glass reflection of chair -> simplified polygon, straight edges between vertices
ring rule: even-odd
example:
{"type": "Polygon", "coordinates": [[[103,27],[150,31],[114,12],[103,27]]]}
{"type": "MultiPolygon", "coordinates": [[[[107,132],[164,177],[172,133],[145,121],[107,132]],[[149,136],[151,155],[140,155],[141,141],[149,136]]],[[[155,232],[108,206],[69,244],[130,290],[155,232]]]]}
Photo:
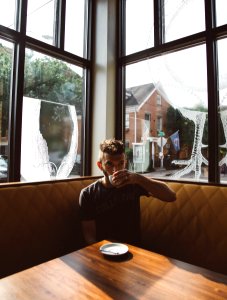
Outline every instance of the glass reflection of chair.
{"type": "MultiPolygon", "coordinates": [[[[227,109],[220,111],[220,116],[222,123],[224,134],[225,140],[225,144],[221,145],[220,144],[220,148],[222,148],[227,149],[227,109]]],[[[227,166],[227,152],[224,157],[220,160],[219,165],[220,167],[224,165],[225,163],[227,166]]]]}
{"type": "Polygon", "coordinates": [[[195,174],[195,178],[197,181],[200,177],[201,173],[201,167],[202,163],[208,165],[208,162],[206,158],[202,155],[201,150],[202,148],[207,147],[207,145],[203,145],[202,142],[203,132],[207,113],[205,112],[186,110],[188,109],[179,108],[180,113],[186,118],[193,121],[195,125],[195,130],[193,146],[191,157],[189,160],[174,160],[173,159],[172,164],[181,165],[185,165],[187,166],[178,171],[171,176],[171,178],[177,179],[191,172],[193,170],[195,174]]]}

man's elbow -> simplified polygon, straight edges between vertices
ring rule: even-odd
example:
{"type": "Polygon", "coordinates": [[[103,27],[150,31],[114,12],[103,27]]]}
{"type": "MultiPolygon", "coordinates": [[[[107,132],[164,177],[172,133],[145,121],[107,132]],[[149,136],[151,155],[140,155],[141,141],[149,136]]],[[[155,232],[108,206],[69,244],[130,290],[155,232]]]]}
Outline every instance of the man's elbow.
{"type": "Polygon", "coordinates": [[[176,201],[177,197],[176,198],[176,193],[175,192],[171,192],[170,194],[167,195],[169,196],[165,197],[164,201],[168,202],[172,202],[176,201]]]}
{"type": "Polygon", "coordinates": [[[159,195],[157,198],[162,201],[167,202],[172,202],[176,201],[177,197],[176,198],[176,193],[174,191],[170,190],[167,193],[166,191],[159,195]]]}

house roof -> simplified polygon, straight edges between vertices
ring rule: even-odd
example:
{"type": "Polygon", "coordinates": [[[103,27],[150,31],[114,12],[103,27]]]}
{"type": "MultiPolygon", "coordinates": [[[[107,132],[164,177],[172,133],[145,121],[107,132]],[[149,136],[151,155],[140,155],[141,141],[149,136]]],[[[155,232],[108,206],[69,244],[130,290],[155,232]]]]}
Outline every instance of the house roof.
{"type": "Polygon", "coordinates": [[[150,84],[146,84],[138,86],[131,87],[126,89],[126,106],[139,106],[154,92],[155,88],[154,84],[152,83],[148,83],[150,84]]]}

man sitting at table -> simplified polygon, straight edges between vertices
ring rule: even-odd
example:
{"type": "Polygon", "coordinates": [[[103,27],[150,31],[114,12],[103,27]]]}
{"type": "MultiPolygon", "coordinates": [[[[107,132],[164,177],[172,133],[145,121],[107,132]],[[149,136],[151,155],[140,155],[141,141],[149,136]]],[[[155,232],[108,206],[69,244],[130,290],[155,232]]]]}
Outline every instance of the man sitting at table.
{"type": "Polygon", "coordinates": [[[80,212],[85,243],[90,244],[105,239],[109,239],[126,243],[137,244],[140,238],[140,195],[150,196],[151,195],[167,202],[176,200],[175,192],[168,187],[168,185],[163,182],[146,177],[137,173],[129,172],[126,168],[126,155],[124,151],[124,143],[120,140],[111,139],[103,141],[100,145],[99,159],[97,165],[104,175],[104,177],[98,180],[82,190],[80,194],[79,205],[80,203],[80,212]]]}

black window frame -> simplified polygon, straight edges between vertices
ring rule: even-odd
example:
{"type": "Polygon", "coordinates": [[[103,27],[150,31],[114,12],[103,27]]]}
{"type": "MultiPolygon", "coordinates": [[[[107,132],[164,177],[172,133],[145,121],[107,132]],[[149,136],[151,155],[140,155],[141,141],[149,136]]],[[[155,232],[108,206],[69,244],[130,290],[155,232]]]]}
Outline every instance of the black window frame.
{"type": "MultiPolygon", "coordinates": [[[[165,43],[164,38],[164,9],[164,0],[152,0],[154,5],[154,46],[150,48],[127,55],[125,55],[125,43],[126,31],[125,27],[126,5],[126,0],[120,0],[118,7],[118,47],[117,70],[117,97],[118,113],[116,116],[116,123],[118,126],[116,130],[118,137],[124,139],[124,116],[125,110],[124,106],[125,100],[125,67],[131,64],[159,56],[159,55],[173,52],[195,46],[203,44],[206,46],[207,75],[208,97],[208,123],[209,169],[208,184],[220,184],[220,173],[218,164],[219,152],[219,130],[216,129],[219,127],[218,114],[218,107],[219,103],[218,88],[217,43],[219,39],[227,37],[227,24],[217,27],[216,27],[215,4],[215,0],[204,0],[205,10],[205,30],[198,33],[165,43]]],[[[182,180],[175,180],[180,182],[182,180]]]]}
{"type": "Polygon", "coordinates": [[[4,26],[0,25],[0,38],[15,44],[12,70],[11,89],[11,95],[9,111],[9,139],[8,162],[8,182],[21,181],[20,167],[21,157],[21,136],[22,114],[23,91],[24,83],[24,70],[25,54],[26,48],[30,49],[63,61],[67,63],[71,63],[86,70],[86,77],[84,87],[85,96],[84,113],[82,128],[82,140],[81,159],[82,163],[80,176],[90,175],[91,165],[91,134],[89,128],[91,128],[91,112],[92,108],[91,101],[91,88],[92,60],[93,56],[92,49],[93,40],[92,25],[94,22],[94,0],[86,0],[85,4],[87,8],[87,17],[88,23],[85,29],[87,33],[85,36],[86,50],[86,58],[75,55],[64,50],[65,22],[66,0],[57,0],[55,15],[55,22],[56,29],[54,38],[56,46],[50,45],[26,35],[27,10],[28,0],[17,0],[17,6],[16,29],[11,29],[4,26]]]}

